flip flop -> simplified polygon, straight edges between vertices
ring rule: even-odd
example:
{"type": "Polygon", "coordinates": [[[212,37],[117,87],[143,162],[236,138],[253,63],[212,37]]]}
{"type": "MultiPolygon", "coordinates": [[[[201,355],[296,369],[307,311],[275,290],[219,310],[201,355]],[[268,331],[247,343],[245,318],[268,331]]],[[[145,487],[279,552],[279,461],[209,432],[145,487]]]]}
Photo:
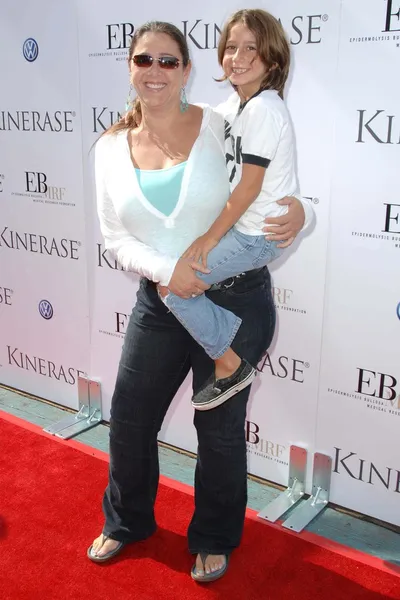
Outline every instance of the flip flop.
{"type": "Polygon", "coordinates": [[[210,554],[202,552],[199,553],[202,563],[203,563],[204,575],[198,575],[196,571],[196,562],[193,566],[191,572],[191,577],[196,581],[202,583],[212,582],[217,580],[221,578],[226,572],[228,568],[229,556],[225,554],[225,564],[219,569],[211,573],[205,573],[205,563],[207,559],[210,554]]]}
{"type": "MultiPolygon", "coordinates": [[[[124,542],[119,542],[117,547],[113,550],[102,556],[98,556],[93,553],[93,544],[88,548],[87,552],[87,556],[91,561],[99,563],[105,562],[109,560],[120,553],[123,548],[125,544],[124,542]]],[[[102,547],[106,541],[111,538],[109,536],[104,536],[102,547]]]]}

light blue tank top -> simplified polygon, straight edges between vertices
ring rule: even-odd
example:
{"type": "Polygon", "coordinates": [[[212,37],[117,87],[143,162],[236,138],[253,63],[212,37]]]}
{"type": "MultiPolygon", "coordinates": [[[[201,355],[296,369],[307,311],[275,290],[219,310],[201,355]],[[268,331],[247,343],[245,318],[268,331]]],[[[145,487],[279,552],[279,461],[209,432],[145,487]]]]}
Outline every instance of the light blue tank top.
{"type": "Polygon", "coordinates": [[[143,170],[135,168],[136,173],[139,185],[146,199],[158,210],[166,216],[169,216],[173,211],[178,201],[180,193],[183,176],[187,161],[169,168],[157,170],[143,170]]]}

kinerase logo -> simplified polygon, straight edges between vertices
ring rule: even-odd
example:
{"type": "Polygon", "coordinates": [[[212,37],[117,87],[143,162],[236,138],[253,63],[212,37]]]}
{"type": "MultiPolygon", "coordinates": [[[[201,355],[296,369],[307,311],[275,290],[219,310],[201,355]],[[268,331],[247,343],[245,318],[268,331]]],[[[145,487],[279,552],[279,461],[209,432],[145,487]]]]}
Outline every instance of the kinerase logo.
{"type": "Polygon", "coordinates": [[[182,22],[183,26],[183,33],[187,41],[192,43],[194,47],[201,50],[216,49],[218,46],[221,30],[219,26],[215,23],[205,23],[203,19],[198,19],[191,21],[187,20],[182,22]]]}
{"type": "Polygon", "coordinates": [[[53,316],[53,308],[50,302],[46,300],[41,300],[38,306],[39,312],[42,317],[46,320],[50,320],[53,316]]]}
{"type": "Polygon", "coordinates": [[[288,23],[279,19],[283,27],[288,33],[290,37],[289,40],[292,45],[296,46],[302,43],[307,45],[312,44],[320,44],[322,41],[321,31],[323,23],[326,23],[329,19],[329,15],[325,14],[315,14],[313,15],[297,15],[288,23]]]}
{"type": "Polygon", "coordinates": [[[0,285],[0,305],[2,304],[10,306],[12,306],[12,297],[14,292],[12,289],[5,287],[1,287],[0,285]]]}
{"type": "Polygon", "coordinates": [[[109,110],[108,107],[92,107],[93,133],[98,133],[104,131],[119,121],[124,113],[116,111],[109,110]]]}
{"type": "Polygon", "coordinates": [[[358,133],[356,143],[360,143],[373,142],[383,144],[396,145],[400,144],[400,130],[398,122],[394,115],[389,115],[384,109],[377,109],[375,112],[364,109],[358,109],[358,133]]]}
{"type": "Polygon", "coordinates": [[[289,379],[294,382],[302,384],[305,379],[305,370],[310,369],[310,363],[299,359],[290,358],[286,356],[281,356],[277,358],[273,357],[267,352],[259,367],[260,372],[269,372],[271,375],[280,379],[289,379]]]}
{"type": "Polygon", "coordinates": [[[12,112],[4,110],[0,112],[0,131],[47,132],[65,132],[69,133],[73,132],[73,120],[76,116],[75,111],[64,111],[58,110],[53,112],[25,111],[16,111],[12,112]]]}
{"type": "MultiPolygon", "coordinates": [[[[322,24],[329,20],[328,14],[315,14],[313,15],[297,15],[286,22],[278,18],[286,32],[289,34],[289,40],[292,45],[296,46],[302,43],[307,44],[320,44],[322,40],[321,32],[322,24]]],[[[222,25],[214,22],[205,22],[204,19],[182,20],[183,32],[188,42],[193,44],[196,49],[203,50],[215,50],[218,46],[222,25]]]]}
{"type": "Polygon", "coordinates": [[[102,268],[103,267],[107,267],[113,270],[125,271],[122,267],[115,258],[112,258],[108,250],[104,249],[103,251],[103,245],[98,243],[97,246],[97,266],[102,268]]]}
{"type": "Polygon", "coordinates": [[[50,238],[46,236],[27,232],[21,233],[9,229],[6,225],[0,234],[0,248],[5,249],[24,250],[28,252],[52,256],[56,256],[60,258],[66,258],[74,260],[79,260],[78,252],[81,242],[76,240],[50,238]]]}
{"type": "Polygon", "coordinates": [[[340,448],[335,447],[335,456],[333,468],[333,473],[349,477],[355,480],[371,485],[376,485],[385,487],[388,492],[400,493],[400,470],[389,467],[376,466],[373,462],[368,461],[364,459],[358,458],[357,453],[350,451],[344,451],[340,448]]]}
{"type": "Polygon", "coordinates": [[[84,372],[72,367],[65,367],[47,359],[36,356],[25,354],[16,347],[12,347],[7,344],[8,363],[10,366],[36,373],[36,374],[71,385],[75,385],[79,376],[87,376],[84,372]]]}
{"type": "Polygon", "coordinates": [[[37,59],[39,52],[39,47],[36,41],[32,38],[29,38],[24,42],[23,47],[23,55],[25,59],[29,62],[33,62],[37,59]]]}

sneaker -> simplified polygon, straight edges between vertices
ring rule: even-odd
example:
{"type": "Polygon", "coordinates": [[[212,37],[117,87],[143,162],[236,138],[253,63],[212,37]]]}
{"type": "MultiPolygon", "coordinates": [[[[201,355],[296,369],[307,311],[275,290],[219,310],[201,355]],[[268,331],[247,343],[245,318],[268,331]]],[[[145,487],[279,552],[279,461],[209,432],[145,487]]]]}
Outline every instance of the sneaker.
{"type": "Polygon", "coordinates": [[[195,409],[205,411],[217,407],[252,383],[257,373],[256,369],[251,366],[245,359],[242,359],[241,364],[237,370],[229,377],[221,379],[215,379],[214,374],[209,378],[204,386],[192,399],[192,405],[195,409]]]}

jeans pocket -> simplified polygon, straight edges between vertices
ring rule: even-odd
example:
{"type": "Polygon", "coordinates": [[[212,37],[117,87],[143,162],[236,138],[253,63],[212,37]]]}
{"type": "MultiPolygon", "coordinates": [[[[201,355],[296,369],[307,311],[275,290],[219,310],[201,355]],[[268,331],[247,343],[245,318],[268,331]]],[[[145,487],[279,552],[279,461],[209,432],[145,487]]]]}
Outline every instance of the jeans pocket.
{"type": "Polygon", "coordinates": [[[257,258],[254,259],[253,264],[254,268],[258,268],[266,265],[270,263],[281,256],[283,249],[278,247],[278,242],[271,241],[266,239],[265,242],[257,258]]]}
{"type": "Polygon", "coordinates": [[[256,236],[244,234],[239,231],[235,228],[233,228],[232,231],[234,236],[239,243],[240,245],[248,250],[253,250],[256,245],[257,247],[258,240],[258,236],[256,236]]]}

